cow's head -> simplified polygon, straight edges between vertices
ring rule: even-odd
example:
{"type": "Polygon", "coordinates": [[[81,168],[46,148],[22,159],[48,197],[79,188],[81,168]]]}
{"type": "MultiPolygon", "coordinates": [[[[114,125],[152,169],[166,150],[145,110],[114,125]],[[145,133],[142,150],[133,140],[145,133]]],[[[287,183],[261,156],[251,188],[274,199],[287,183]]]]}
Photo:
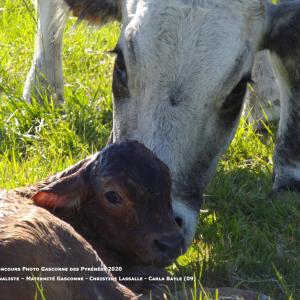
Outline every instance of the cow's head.
{"type": "MultiPolygon", "coordinates": [[[[273,29],[277,26],[274,17],[278,22],[283,13],[285,24],[291,16],[291,11],[281,6],[274,6],[261,0],[112,0],[93,1],[94,7],[89,13],[94,14],[98,13],[105,20],[110,16],[122,16],[122,25],[121,34],[115,50],[117,54],[113,78],[114,114],[113,139],[117,141],[127,139],[135,139],[143,143],[157,154],[170,168],[173,181],[172,194],[174,210],[179,224],[183,227],[187,242],[190,243],[194,235],[203,192],[214,171],[220,155],[224,152],[234,135],[239,119],[256,52],[266,47],[281,55],[274,45],[278,35],[273,29]]],[[[84,0],[67,0],[77,2],[77,9],[84,0]]],[[[300,5],[296,1],[292,1],[294,5],[300,5]]]]}
{"type": "Polygon", "coordinates": [[[114,103],[114,140],[136,139],[142,142],[157,154],[170,168],[173,181],[173,204],[178,222],[183,226],[188,244],[192,241],[196,227],[199,210],[204,189],[213,174],[219,157],[226,149],[234,134],[239,118],[248,81],[251,79],[251,72],[254,56],[261,38],[264,22],[264,7],[257,1],[125,1],[123,5],[123,23],[121,35],[116,50],[117,54],[113,81],[114,103]]]}

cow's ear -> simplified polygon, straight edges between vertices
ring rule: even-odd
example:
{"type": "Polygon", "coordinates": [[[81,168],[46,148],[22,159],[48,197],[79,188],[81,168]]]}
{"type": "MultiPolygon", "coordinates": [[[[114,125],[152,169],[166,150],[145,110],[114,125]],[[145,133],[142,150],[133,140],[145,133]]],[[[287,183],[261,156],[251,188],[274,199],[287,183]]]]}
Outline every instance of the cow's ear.
{"type": "Polygon", "coordinates": [[[44,207],[52,208],[59,207],[64,207],[68,208],[77,207],[85,200],[90,192],[90,185],[88,181],[90,171],[93,164],[97,158],[97,156],[91,156],[62,172],[56,175],[49,179],[47,184],[33,195],[32,198],[35,204],[44,207]]]}
{"type": "Polygon", "coordinates": [[[122,0],[64,0],[69,7],[73,14],[79,18],[79,21],[84,19],[90,22],[90,23],[102,25],[110,21],[116,20],[120,21],[122,16],[121,17],[121,12],[122,0]]]}
{"type": "Polygon", "coordinates": [[[294,98],[297,94],[297,99],[300,91],[299,87],[300,75],[299,71],[300,67],[300,0],[288,1],[284,0],[279,5],[266,4],[266,22],[264,38],[262,43],[264,48],[269,50],[271,60],[276,76],[280,83],[280,88],[281,102],[289,101],[290,96],[288,94],[293,93],[294,98]]]}
{"type": "Polygon", "coordinates": [[[266,19],[265,32],[262,45],[262,48],[269,49],[273,53],[277,55],[280,59],[287,60],[291,60],[295,58],[300,56],[300,1],[286,1],[286,0],[277,5],[266,4],[265,11],[266,9],[266,19]]]}

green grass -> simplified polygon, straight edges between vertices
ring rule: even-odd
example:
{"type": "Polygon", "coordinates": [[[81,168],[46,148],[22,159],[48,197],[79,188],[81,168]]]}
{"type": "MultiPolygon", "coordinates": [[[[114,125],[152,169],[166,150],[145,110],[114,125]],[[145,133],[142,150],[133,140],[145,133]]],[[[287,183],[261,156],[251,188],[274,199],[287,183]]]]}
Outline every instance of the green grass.
{"type": "MultiPolygon", "coordinates": [[[[30,2],[26,0],[0,0],[0,26],[0,188],[12,188],[34,182],[55,172],[61,170],[104,146],[112,125],[111,90],[111,77],[113,58],[105,54],[106,50],[113,49],[118,37],[119,28],[116,23],[99,30],[81,25],[73,31],[67,30],[64,43],[65,105],[56,109],[52,105],[42,106],[36,103],[29,105],[20,101],[24,81],[30,66],[33,50],[35,26],[34,15],[30,2]]],[[[267,139],[262,139],[243,119],[233,142],[219,165],[217,174],[208,188],[195,240],[187,254],[169,268],[173,274],[195,275],[205,287],[230,286],[260,291],[277,299],[300,300],[300,199],[294,195],[286,195],[273,200],[268,197],[271,185],[272,157],[274,133],[267,139]]],[[[76,22],[72,18],[68,24],[68,29],[76,22]]]]}

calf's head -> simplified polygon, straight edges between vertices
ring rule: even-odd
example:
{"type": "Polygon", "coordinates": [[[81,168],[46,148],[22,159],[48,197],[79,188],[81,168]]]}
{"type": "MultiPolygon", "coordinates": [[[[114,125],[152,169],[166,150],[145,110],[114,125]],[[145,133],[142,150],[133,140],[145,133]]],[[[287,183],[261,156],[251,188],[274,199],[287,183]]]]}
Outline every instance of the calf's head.
{"type": "Polygon", "coordinates": [[[169,171],[165,164],[155,157],[152,152],[136,141],[126,142],[112,144],[99,153],[76,165],[59,176],[51,183],[36,193],[33,198],[36,204],[46,207],[62,207],[66,208],[79,207],[82,219],[94,230],[94,235],[110,249],[118,253],[126,259],[138,264],[153,264],[164,266],[174,261],[184,248],[184,239],[180,229],[173,216],[170,196],[171,186],[169,171]]]}

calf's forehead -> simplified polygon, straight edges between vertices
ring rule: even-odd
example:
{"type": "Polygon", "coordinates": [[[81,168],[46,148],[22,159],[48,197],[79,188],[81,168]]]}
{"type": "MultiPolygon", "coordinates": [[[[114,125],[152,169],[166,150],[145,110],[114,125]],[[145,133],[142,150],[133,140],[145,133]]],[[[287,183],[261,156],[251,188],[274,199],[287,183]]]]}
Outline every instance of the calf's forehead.
{"type": "MultiPolygon", "coordinates": [[[[123,182],[127,188],[131,187],[133,191],[136,189],[148,191],[150,193],[161,195],[167,195],[170,190],[170,175],[167,166],[161,161],[148,149],[142,144],[135,141],[125,141],[118,143],[114,143],[103,149],[94,164],[92,176],[98,175],[101,178],[105,178],[117,180],[121,183],[123,182]]],[[[98,181],[96,180],[94,185],[98,186],[98,181]]]]}

